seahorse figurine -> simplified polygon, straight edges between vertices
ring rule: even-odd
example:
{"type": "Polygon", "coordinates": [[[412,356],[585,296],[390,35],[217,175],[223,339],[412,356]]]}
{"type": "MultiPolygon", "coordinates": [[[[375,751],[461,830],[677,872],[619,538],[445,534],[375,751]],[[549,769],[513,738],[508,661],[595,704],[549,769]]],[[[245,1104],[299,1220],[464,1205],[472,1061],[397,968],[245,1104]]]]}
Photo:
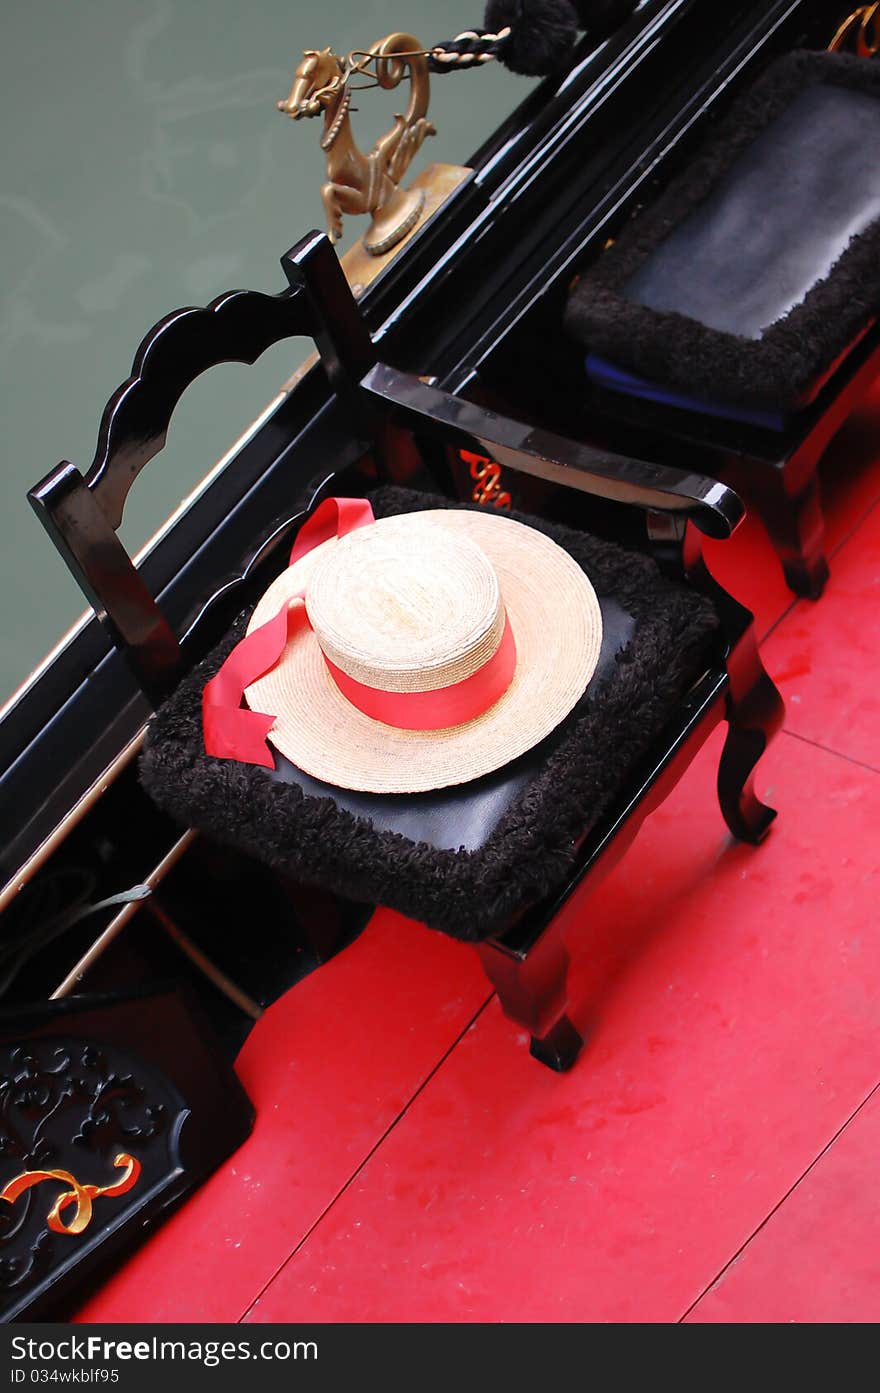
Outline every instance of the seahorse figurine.
{"type": "Polygon", "coordinates": [[[321,145],[327,156],[327,179],[321,190],[330,240],[337,241],[342,236],[343,214],[370,213],[373,219],[362,242],[367,252],[378,256],[396,245],[417,223],[426,199],[422,190],[403,191],[398,184],[425,138],[436,133],[433,124],[426,119],[429,97],[429,72],[423,48],[412,35],[396,32],[377,42],[369,51],[351,53],[343,60],[329,48],[305,51],[287,98],[277,103],[279,110],[294,119],[324,115],[324,128],[321,145]],[[412,89],[406,113],[395,113],[394,125],[378,139],[368,155],[362,153],[355,142],[349,116],[350,99],[349,81],[353,74],[364,74],[370,63],[378,85],[386,90],[396,88],[408,72],[412,89]]]}

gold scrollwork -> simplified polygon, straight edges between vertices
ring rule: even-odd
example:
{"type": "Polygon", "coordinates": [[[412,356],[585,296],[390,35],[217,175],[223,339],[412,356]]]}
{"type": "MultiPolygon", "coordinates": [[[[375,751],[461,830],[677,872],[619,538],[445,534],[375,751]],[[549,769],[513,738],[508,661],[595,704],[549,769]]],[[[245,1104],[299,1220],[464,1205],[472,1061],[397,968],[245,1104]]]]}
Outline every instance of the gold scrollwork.
{"type": "Polygon", "coordinates": [[[858,57],[864,58],[876,56],[880,48],[880,24],[878,24],[878,11],[880,11],[880,0],[878,2],[861,6],[848,16],[838,28],[829,45],[829,51],[836,52],[851,46],[858,57]]]}
{"type": "Polygon", "coordinates": [[[125,1173],[115,1184],[101,1187],[89,1184],[83,1185],[69,1172],[63,1169],[26,1171],[8,1182],[0,1193],[0,1200],[13,1204],[24,1193],[33,1187],[48,1181],[59,1182],[69,1187],[56,1200],[47,1214],[47,1227],[55,1233],[78,1235],[88,1227],[93,1217],[93,1201],[98,1198],[118,1197],[130,1191],[138,1181],[142,1167],[136,1158],[126,1153],[118,1153],[113,1160],[114,1167],[124,1169],[125,1173]],[[64,1222],[63,1213],[72,1204],[76,1204],[76,1210],[69,1222],[64,1222]]]}
{"type": "Polygon", "coordinates": [[[462,461],[468,464],[471,478],[475,480],[475,486],[472,492],[472,501],[510,511],[512,501],[510,493],[502,488],[501,481],[502,471],[499,465],[487,457],[478,455],[470,451],[460,450],[459,454],[462,461]]]}

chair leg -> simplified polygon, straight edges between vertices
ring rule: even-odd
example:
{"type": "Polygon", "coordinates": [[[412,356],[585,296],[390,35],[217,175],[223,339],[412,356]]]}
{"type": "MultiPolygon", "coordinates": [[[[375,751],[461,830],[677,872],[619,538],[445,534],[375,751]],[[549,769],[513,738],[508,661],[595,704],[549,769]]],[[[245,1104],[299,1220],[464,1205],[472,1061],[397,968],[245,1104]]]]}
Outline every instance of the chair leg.
{"type": "Polygon", "coordinates": [[[297,881],[282,872],[276,872],[277,881],[293,913],[304,942],[308,944],[318,964],[323,964],[336,954],[345,936],[342,911],[338,898],[331,893],[297,881]]]}
{"type": "Polygon", "coordinates": [[[558,1072],[565,1072],[573,1066],[583,1045],[582,1037],[565,1012],[567,1001],[567,977],[569,957],[560,929],[551,923],[526,956],[517,956],[491,940],[479,944],[478,949],[484,969],[497,992],[504,1014],[531,1033],[530,1052],[535,1059],[558,1072]]]}
{"type": "Polygon", "coordinates": [[[782,564],[787,585],[797,596],[816,600],[821,596],[830,573],[824,549],[824,520],[822,512],[818,476],[814,471],[804,488],[794,496],[787,491],[781,476],[763,495],[761,512],[774,546],[782,564]]]}
{"type": "Polygon", "coordinates": [[[530,1043],[530,1052],[533,1058],[556,1072],[566,1072],[571,1069],[576,1061],[584,1043],[581,1036],[567,1015],[563,1015],[546,1035],[540,1038],[532,1037],[530,1043]]]}
{"type": "Polygon", "coordinates": [[[770,740],[780,727],[784,716],[784,705],[777,689],[767,673],[760,658],[752,625],[743,637],[729,662],[730,685],[727,698],[728,731],[718,770],[718,794],[722,813],[729,828],[737,839],[756,845],[762,842],[777,812],[761,802],[754,791],[754,770],[770,740]]]}

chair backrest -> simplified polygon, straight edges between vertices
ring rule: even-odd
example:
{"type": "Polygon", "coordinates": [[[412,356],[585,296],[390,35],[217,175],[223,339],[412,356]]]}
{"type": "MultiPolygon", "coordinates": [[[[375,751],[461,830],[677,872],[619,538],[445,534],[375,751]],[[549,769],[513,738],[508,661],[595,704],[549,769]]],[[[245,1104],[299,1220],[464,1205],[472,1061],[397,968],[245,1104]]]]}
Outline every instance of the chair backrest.
{"type": "Polygon", "coordinates": [[[184,661],[178,639],[117,535],[129,489],[140,471],[164,446],[172,413],[187,387],[209,368],[223,362],[253,363],[268,347],[290,336],[304,335],[315,341],[334,392],[344,400],[357,433],[377,440],[380,455],[388,451],[395,419],[421,443],[479,453],[520,474],[643,510],[655,541],[681,550],[688,522],[709,536],[728,536],[742,516],[742,503],[726,486],[703,476],[618,455],[536,429],[439,389],[377,361],[371,338],[331,244],[323,234],[312,233],[281,259],[289,286],[276,296],[250,291],[227,292],[205,308],[182,309],[168,316],[151,329],[135,355],[132,373],[104,408],[96,456],[85,475],[65,460],[28,493],[29,499],[97,614],[127,658],[143,691],[154,704],[166,695],[181,673],[184,661]]]}
{"type": "Polygon", "coordinates": [[[203,308],[182,308],[159,321],[144,338],[134,358],[131,375],[110,398],[103,414],[95,458],[84,476],[71,462],[63,461],[28,492],[29,500],[99,618],[127,657],[143,690],[155,701],[166,694],[180,670],[182,657],[178,640],[117,535],[129,490],[141,470],[163,449],[173,411],[188,386],[210,368],[224,362],[254,363],[270,346],[288,337],[305,336],[316,342],[333,389],[366,421],[365,401],[357,385],[375,360],[372,342],[330,242],[322,233],[311,233],[280,259],[289,284],[278,296],[251,291],[228,291],[203,308]]]}

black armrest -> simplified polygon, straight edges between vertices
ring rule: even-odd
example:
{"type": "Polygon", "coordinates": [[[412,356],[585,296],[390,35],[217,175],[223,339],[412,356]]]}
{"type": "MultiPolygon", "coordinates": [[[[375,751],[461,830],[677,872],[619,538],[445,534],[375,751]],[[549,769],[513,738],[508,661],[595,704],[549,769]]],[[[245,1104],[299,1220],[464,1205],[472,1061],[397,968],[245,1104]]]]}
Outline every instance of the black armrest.
{"type": "Polygon", "coordinates": [[[604,451],[514,420],[425,384],[418,378],[378,363],[361,379],[364,390],[386,408],[396,408],[412,426],[428,427],[447,439],[452,433],[466,449],[476,447],[508,469],[649,511],[677,514],[692,521],[705,536],[729,538],[744,515],[744,507],[737,494],[725,485],[707,477],[604,451]]]}

